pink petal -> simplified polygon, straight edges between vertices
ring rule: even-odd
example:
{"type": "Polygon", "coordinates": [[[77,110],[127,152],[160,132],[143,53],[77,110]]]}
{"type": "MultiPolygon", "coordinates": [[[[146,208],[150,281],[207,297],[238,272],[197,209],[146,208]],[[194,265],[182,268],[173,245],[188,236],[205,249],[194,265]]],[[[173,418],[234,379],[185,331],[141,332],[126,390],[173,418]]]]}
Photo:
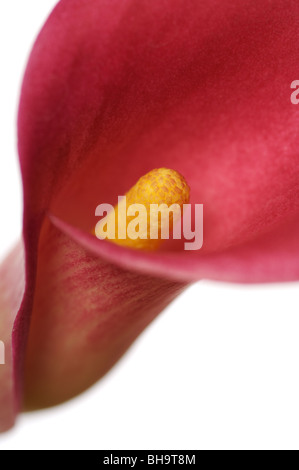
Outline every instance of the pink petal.
{"type": "Polygon", "coordinates": [[[109,370],[141,332],[165,306],[183,290],[185,284],[126,271],[89,253],[83,248],[49,224],[43,229],[39,252],[38,277],[27,352],[25,384],[26,408],[46,407],[60,403],[78,394],[94,383],[109,370]]]}
{"type": "Polygon", "coordinates": [[[125,269],[129,269],[133,264],[135,270],[143,273],[160,275],[170,279],[190,282],[200,279],[207,279],[230,282],[242,283],[287,282],[299,280],[299,264],[298,260],[299,244],[299,220],[290,221],[283,226],[248,243],[229,248],[218,253],[204,254],[200,257],[200,262],[195,263],[193,254],[189,252],[183,253],[159,253],[151,254],[144,252],[137,252],[123,249],[116,245],[107,242],[99,243],[95,237],[52,216],[51,219],[58,228],[75,241],[93,253],[119,265],[125,269]]]}
{"type": "MultiPolygon", "coordinates": [[[[173,167],[185,176],[191,188],[192,202],[204,204],[205,218],[204,249],[194,253],[191,264],[188,253],[182,253],[179,264],[169,255],[169,267],[175,266],[179,278],[181,269],[192,277],[194,272],[202,271],[203,255],[222,251],[257,239],[278,230],[290,221],[298,219],[299,201],[298,111],[290,102],[291,90],[290,85],[298,73],[297,59],[299,55],[298,27],[299,3],[293,0],[255,1],[217,0],[206,2],[176,0],[166,2],[138,1],[75,1],[71,4],[67,1],[61,1],[44,28],[33,51],[24,81],[19,120],[20,152],[25,190],[25,214],[27,222],[38,220],[47,208],[58,218],[89,233],[95,224],[94,209],[100,202],[112,203],[135,183],[138,177],[154,167],[173,167]]],[[[151,264],[154,273],[159,272],[160,257],[153,257],[151,264]]],[[[133,265],[140,254],[130,254],[133,265]]],[[[221,268],[215,275],[221,279],[221,268]]]]}
{"type": "Polygon", "coordinates": [[[290,101],[290,84],[298,75],[299,42],[298,37],[299,3],[295,0],[243,0],[212,0],[205,2],[178,0],[154,2],[150,0],[61,0],[39,37],[31,55],[22,90],[19,119],[19,145],[25,197],[24,232],[26,259],[26,289],[23,306],[14,325],[14,343],[17,389],[21,388],[26,336],[32,309],[33,317],[26,371],[27,405],[32,406],[60,401],[82,390],[105,372],[146,325],[183,286],[185,282],[204,277],[214,279],[247,282],[285,281],[298,279],[298,222],[299,202],[298,111],[290,101]],[[95,239],[89,234],[95,224],[94,209],[100,202],[112,202],[132,186],[138,178],[153,167],[173,167],[185,176],[191,188],[193,203],[204,203],[205,218],[204,249],[193,253],[182,252],[149,254],[126,250],[95,239]],[[52,378],[56,378],[53,363],[62,360],[58,376],[66,375],[61,390],[43,390],[52,378]],[[132,318],[129,307],[123,310],[118,290],[126,285],[134,305],[132,318]],[[88,364],[88,373],[83,377],[83,364],[74,365],[72,352],[82,356],[81,361],[88,364]],[[97,284],[105,269],[108,286],[97,284]],[[67,253],[81,262],[76,265],[66,260],[67,253]],[[56,228],[43,220],[48,212],[56,228]],[[108,308],[104,302],[103,287],[107,289],[108,308]],[[108,337],[113,349],[103,348],[108,337]],[[160,302],[152,302],[158,288],[160,302]],[[116,278],[117,291],[109,280],[116,278]],[[53,298],[49,294],[48,285],[52,286],[53,298]],[[123,266],[118,269],[109,262],[123,266]],[[132,274],[133,269],[144,274],[132,274]],[[142,308],[137,316],[137,305],[142,308]]]}

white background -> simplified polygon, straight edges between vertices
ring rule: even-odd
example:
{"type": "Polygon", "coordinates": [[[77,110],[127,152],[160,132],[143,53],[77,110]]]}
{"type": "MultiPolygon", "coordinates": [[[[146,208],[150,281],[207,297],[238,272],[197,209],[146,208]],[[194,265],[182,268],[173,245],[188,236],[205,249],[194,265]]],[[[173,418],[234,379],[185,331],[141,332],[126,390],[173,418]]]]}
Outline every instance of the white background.
{"type": "MultiPolygon", "coordinates": [[[[141,337],[107,377],[85,394],[69,403],[58,408],[22,416],[14,430],[0,437],[0,449],[171,449],[299,449],[299,337],[298,284],[285,285],[245,287],[207,282],[201,282],[192,287],[161,315],[141,337]]],[[[28,54],[36,34],[56,2],[52,0],[9,0],[0,4],[0,208],[1,212],[0,259],[18,237],[21,229],[21,187],[17,162],[15,121],[20,83],[28,54]]]]}

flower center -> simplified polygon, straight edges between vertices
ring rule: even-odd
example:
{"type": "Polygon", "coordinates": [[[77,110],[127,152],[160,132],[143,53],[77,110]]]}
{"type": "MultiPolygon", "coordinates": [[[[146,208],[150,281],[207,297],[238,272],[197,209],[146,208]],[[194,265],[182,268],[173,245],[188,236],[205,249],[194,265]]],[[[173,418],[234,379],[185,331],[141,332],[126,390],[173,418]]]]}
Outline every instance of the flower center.
{"type": "Polygon", "coordinates": [[[183,176],[173,169],[160,168],[151,171],[140,178],[137,182],[126,194],[124,198],[119,198],[119,202],[97,225],[95,233],[98,238],[105,238],[119,245],[142,250],[156,250],[167,236],[181,219],[181,210],[184,204],[189,203],[190,190],[186,181],[183,176]]]}

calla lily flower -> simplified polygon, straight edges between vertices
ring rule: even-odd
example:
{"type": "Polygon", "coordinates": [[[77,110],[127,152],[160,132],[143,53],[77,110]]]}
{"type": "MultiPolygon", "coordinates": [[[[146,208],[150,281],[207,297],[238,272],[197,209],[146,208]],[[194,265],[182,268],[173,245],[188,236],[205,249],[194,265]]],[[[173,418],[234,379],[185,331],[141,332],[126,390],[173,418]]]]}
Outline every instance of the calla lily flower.
{"type": "Polygon", "coordinates": [[[110,369],[147,325],[190,283],[202,279],[243,283],[283,282],[299,280],[299,109],[291,101],[291,83],[299,77],[299,4],[297,0],[159,0],[61,0],[44,26],[33,48],[23,82],[18,121],[19,153],[24,192],[24,216],[23,239],[0,267],[0,338],[6,345],[6,365],[0,367],[0,431],[13,426],[17,412],[52,406],[67,400],[86,390],[110,369]],[[162,167],[174,169],[184,176],[190,188],[191,202],[204,205],[204,245],[200,251],[185,251],[179,245],[151,252],[123,247],[95,237],[91,230],[95,225],[95,209],[100,202],[115,204],[118,196],[129,190],[140,177],[153,169],[162,167]]]}

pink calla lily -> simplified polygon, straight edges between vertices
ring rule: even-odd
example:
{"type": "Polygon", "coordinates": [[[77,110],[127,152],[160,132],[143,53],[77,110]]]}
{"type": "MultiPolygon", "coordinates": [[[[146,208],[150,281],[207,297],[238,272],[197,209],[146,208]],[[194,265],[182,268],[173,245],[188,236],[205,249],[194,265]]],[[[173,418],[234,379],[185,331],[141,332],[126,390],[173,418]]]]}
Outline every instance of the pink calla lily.
{"type": "Polygon", "coordinates": [[[243,283],[293,281],[299,279],[299,159],[298,147],[299,109],[291,103],[291,84],[299,75],[299,4],[297,0],[210,0],[203,2],[196,0],[61,0],[43,28],[33,49],[24,78],[19,111],[19,151],[24,191],[24,240],[8,257],[0,269],[0,338],[6,341],[6,365],[0,368],[0,431],[11,427],[19,410],[52,406],[79,394],[107,372],[154,317],[190,283],[202,278],[243,283]],[[94,208],[101,202],[115,203],[118,195],[124,194],[146,172],[159,167],[173,168],[183,174],[191,189],[191,202],[204,204],[204,247],[200,251],[188,252],[182,250],[149,252],[130,250],[96,238],[90,233],[95,224],[94,208]]]}

